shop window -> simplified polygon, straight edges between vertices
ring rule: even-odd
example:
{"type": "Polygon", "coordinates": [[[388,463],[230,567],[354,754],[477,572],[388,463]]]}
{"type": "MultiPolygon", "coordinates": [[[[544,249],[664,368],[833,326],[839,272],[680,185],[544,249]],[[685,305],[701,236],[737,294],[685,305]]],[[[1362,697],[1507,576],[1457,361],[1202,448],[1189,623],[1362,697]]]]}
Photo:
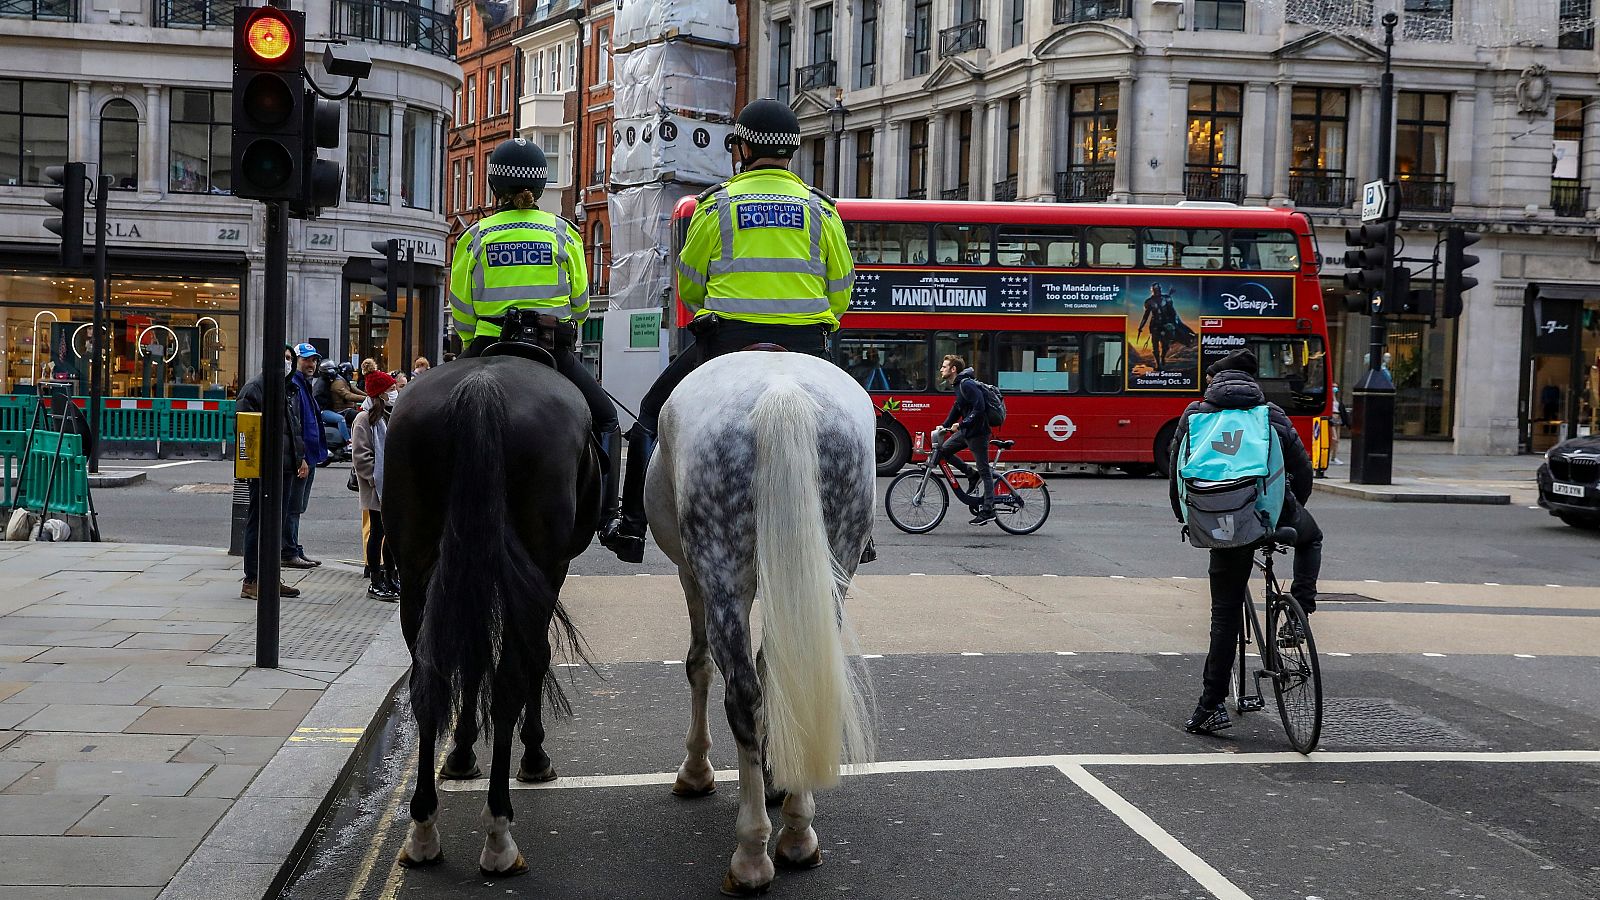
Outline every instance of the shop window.
{"type": "Polygon", "coordinates": [[[138,189],[139,165],[139,133],[137,113],[128,100],[117,99],[109,102],[102,108],[100,122],[100,175],[111,175],[113,188],[120,190],[134,190],[138,189]]]}
{"type": "MultiPolygon", "coordinates": [[[[953,354],[962,358],[967,366],[972,368],[979,379],[987,381],[993,379],[988,373],[989,346],[992,335],[984,332],[939,332],[934,334],[933,349],[930,361],[936,372],[944,356],[953,354]]],[[[935,382],[932,389],[942,393],[954,393],[954,383],[935,382]]]]}
{"type": "Polygon", "coordinates": [[[865,264],[896,264],[925,265],[928,260],[928,226],[920,223],[893,223],[847,222],[845,226],[855,262],[865,264]]]}
{"type": "MultiPolygon", "coordinates": [[[[1396,387],[1395,430],[1396,438],[1426,439],[1447,439],[1452,437],[1457,343],[1456,319],[1440,319],[1433,323],[1417,320],[1398,319],[1391,321],[1381,365],[1386,368],[1396,387]]],[[[1354,402],[1351,393],[1369,367],[1367,338],[1371,320],[1363,314],[1348,313],[1330,325],[1330,333],[1339,348],[1340,397],[1348,406],[1354,402]]],[[[1413,282],[1415,288],[1425,287],[1427,282],[1413,282]]]]}
{"type": "Polygon", "coordinates": [[[402,171],[402,204],[408,207],[431,210],[434,196],[433,181],[436,168],[434,160],[435,138],[432,113],[425,110],[408,108],[404,115],[404,126],[402,171]]]}
{"type": "Polygon", "coordinates": [[[990,264],[993,239],[992,228],[987,225],[959,224],[941,224],[936,227],[936,239],[935,250],[937,262],[941,264],[980,266],[990,264]]]}
{"type": "Polygon", "coordinates": [[[1073,267],[1079,265],[1080,253],[1080,234],[1078,228],[1071,226],[1034,225],[1030,226],[1001,226],[997,244],[997,263],[1002,266],[1029,267],[1073,267]]]}
{"type": "Polygon", "coordinates": [[[927,389],[929,376],[929,354],[926,336],[920,332],[844,332],[838,342],[837,362],[868,391],[923,391],[927,389]]]}
{"type": "Polygon", "coordinates": [[[231,92],[174,89],[171,104],[169,191],[177,193],[231,194],[231,92]]]}
{"type": "Polygon", "coordinates": [[[390,104],[386,102],[357,99],[351,99],[349,104],[347,199],[352,202],[388,204],[389,198],[391,119],[390,104]]]}
{"type": "Polygon", "coordinates": [[[1077,390],[1080,376],[1081,352],[1080,336],[1027,332],[998,334],[995,353],[997,386],[1005,393],[1069,393],[1077,390]]]}

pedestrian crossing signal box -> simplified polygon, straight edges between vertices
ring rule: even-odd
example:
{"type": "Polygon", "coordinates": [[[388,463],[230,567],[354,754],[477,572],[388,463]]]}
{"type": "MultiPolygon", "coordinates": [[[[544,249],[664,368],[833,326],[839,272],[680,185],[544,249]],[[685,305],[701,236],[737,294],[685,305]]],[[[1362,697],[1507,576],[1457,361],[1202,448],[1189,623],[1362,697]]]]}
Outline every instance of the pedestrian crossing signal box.
{"type": "Polygon", "coordinates": [[[235,449],[235,479],[259,479],[261,475],[260,455],[262,444],[262,414],[255,412],[237,413],[235,449]]]}

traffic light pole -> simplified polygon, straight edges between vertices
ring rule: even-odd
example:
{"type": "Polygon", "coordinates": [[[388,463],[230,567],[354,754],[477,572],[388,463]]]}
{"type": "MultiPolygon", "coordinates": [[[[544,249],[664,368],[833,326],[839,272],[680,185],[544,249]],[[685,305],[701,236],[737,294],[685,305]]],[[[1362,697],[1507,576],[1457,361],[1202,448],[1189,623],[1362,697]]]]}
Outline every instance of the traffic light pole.
{"type": "Polygon", "coordinates": [[[415,248],[408,244],[406,256],[406,280],[405,284],[406,312],[403,322],[403,341],[405,348],[400,364],[401,370],[409,372],[410,361],[419,355],[413,346],[415,306],[413,299],[413,291],[415,275],[415,248]]]}
{"type": "MultiPolygon", "coordinates": [[[[1368,368],[1354,391],[1351,482],[1362,484],[1392,484],[1395,389],[1390,373],[1383,368],[1383,356],[1387,342],[1387,320],[1376,304],[1371,305],[1368,368]]],[[[1381,19],[1385,30],[1383,75],[1380,84],[1377,181],[1390,182],[1393,128],[1394,88],[1392,53],[1397,16],[1390,12],[1381,19]]],[[[1390,228],[1385,239],[1385,271],[1381,299],[1385,306],[1398,303],[1400,298],[1395,295],[1394,241],[1398,228],[1390,228]]],[[[1400,205],[1400,191],[1390,190],[1390,208],[1385,211],[1385,219],[1397,222],[1400,205]]]]}
{"type": "Polygon", "coordinates": [[[258,576],[256,666],[276,669],[279,661],[279,618],[281,561],[283,538],[284,483],[283,471],[286,380],[283,364],[283,350],[286,340],[288,244],[286,202],[277,201],[265,203],[266,218],[261,375],[263,394],[258,546],[244,551],[258,553],[258,576]]]}
{"type": "Polygon", "coordinates": [[[95,438],[88,466],[91,473],[99,473],[101,427],[103,398],[108,379],[107,314],[109,297],[108,264],[106,240],[109,194],[112,182],[111,176],[102,174],[96,178],[95,257],[93,272],[93,300],[91,336],[89,419],[95,438]]]}

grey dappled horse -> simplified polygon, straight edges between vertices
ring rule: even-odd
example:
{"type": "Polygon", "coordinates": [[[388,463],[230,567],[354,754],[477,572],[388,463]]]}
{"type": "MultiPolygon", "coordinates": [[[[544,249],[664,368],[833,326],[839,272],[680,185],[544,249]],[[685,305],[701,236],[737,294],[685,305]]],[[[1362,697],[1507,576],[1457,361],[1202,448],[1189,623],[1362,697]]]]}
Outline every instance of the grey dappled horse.
{"type": "Polygon", "coordinates": [[[826,361],[797,353],[740,352],[717,357],[692,372],[673,393],[660,416],[659,444],[646,481],[648,518],[657,543],[677,565],[691,620],[691,645],[685,662],[693,700],[686,755],[673,790],[684,797],[710,794],[715,788],[706,708],[714,660],[726,683],[725,707],[738,747],[740,782],[737,846],[722,891],[739,897],[765,891],[774,877],[774,862],[766,853],[772,827],[766,811],[763,753],[775,787],[786,793],[775,858],[787,868],[809,868],[822,862],[815,830],[813,791],[836,783],[841,761],[867,761],[872,753],[867,699],[847,653],[843,596],[870,535],[875,482],[873,404],[849,374],[826,361]],[[759,594],[763,635],[759,657],[752,659],[751,604],[759,594]]]}

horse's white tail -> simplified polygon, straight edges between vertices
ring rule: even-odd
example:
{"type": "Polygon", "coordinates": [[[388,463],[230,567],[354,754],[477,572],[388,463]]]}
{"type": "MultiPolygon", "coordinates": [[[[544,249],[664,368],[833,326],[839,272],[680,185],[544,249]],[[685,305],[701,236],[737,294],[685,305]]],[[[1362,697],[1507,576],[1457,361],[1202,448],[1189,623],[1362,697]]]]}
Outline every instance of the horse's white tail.
{"type": "Polygon", "coordinates": [[[818,436],[819,405],[799,384],[782,383],[771,386],[757,401],[751,413],[756,451],[755,498],[758,597],[762,597],[762,647],[766,670],[762,708],[766,733],[767,757],[776,787],[795,792],[824,788],[837,782],[840,762],[864,762],[871,758],[872,744],[864,693],[845,653],[846,629],[842,613],[846,575],[831,551],[821,508],[818,436]]]}

